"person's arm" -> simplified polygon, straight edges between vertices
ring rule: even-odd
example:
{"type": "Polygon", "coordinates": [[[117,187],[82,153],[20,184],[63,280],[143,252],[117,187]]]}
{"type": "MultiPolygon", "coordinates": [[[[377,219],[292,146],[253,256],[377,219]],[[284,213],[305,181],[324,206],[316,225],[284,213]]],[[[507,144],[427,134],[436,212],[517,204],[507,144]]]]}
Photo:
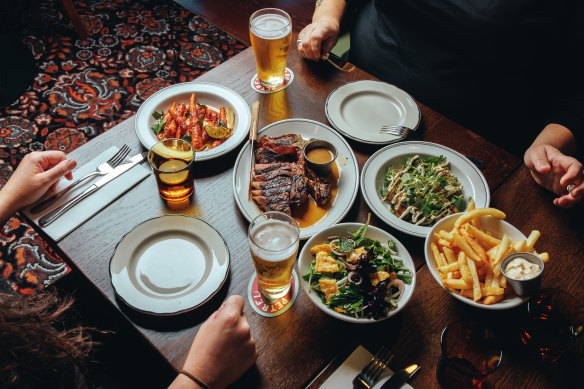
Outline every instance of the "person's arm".
{"type": "Polygon", "coordinates": [[[311,24],[307,25],[299,34],[297,38],[303,42],[298,44],[298,50],[305,58],[317,61],[332,49],[338,40],[340,28],[340,24],[346,5],[346,0],[317,0],[311,24]]]}
{"type": "Polygon", "coordinates": [[[243,311],[244,302],[242,297],[236,295],[228,298],[220,308],[210,316],[206,322],[202,325],[193,342],[183,368],[188,374],[179,373],[175,380],[170,384],[169,389],[197,389],[203,388],[188,376],[191,375],[210,388],[215,389],[224,388],[236,380],[255,363],[258,353],[250,331],[250,327],[243,311]]]}
{"type": "Polygon", "coordinates": [[[72,179],[71,171],[76,167],[76,161],[67,158],[63,152],[59,151],[46,151],[42,152],[33,152],[25,156],[11,177],[0,191],[0,226],[3,226],[12,215],[21,208],[37,201],[44,194],[55,186],[61,177],[65,176],[68,180],[72,179]]]}
{"type": "Polygon", "coordinates": [[[572,132],[561,124],[548,124],[537,137],[525,153],[524,158],[525,165],[529,168],[534,179],[538,184],[560,196],[553,200],[555,205],[564,208],[570,207],[581,201],[584,196],[584,169],[582,163],[575,158],[565,154],[573,154],[577,147],[576,140],[572,132]],[[568,191],[569,185],[573,185],[572,189],[568,191]]]}

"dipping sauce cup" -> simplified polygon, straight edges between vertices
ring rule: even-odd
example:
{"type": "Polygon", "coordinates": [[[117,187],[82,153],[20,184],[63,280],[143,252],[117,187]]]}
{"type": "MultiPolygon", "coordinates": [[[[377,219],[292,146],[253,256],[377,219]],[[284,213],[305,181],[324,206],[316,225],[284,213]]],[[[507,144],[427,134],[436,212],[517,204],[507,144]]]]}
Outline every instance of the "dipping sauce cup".
{"type": "Polygon", "coordinates": [[[509,284],[517,295],[522,297],[531,295],[539,289],[541,278],[544,268],[544,263],[537,255],[525,252],[520,252],[509,255],[502,260],[500,267],[501,272],[507,279],[509,284]]]}
{"type": "Polygon", "coordinates": [[[335,146],[329,142],[322,140],[313,140],[306,144],[303,150],[304,158],[309,168],[311,168],[317,175],[323,177],[331,173],[332,166],[337,157],[337,150],[335,146]]]}
{"type": "Polygon", "coordinates": [[[153,170],[157,183],[160,196],[170,205],[190,201],[194,192],[194,174],[193,169],[195,157],[195,151],[189,142],[181,139],[168,139],[157,142],[150,150],[148,156],[148,160],[153,170]]]}
{"type": "Polygon", "coordinates": [[[441,348],[442,354],[436,371],[438,382],[442,388],[464,389],[469,388],[480,388],[488,374],[492,373],[501,363],[502,355],[502,349],[498,340],[492,332],[481,323],[473,321],[458,321],[448,325],[443,331],[441,337],[441,348]]]}

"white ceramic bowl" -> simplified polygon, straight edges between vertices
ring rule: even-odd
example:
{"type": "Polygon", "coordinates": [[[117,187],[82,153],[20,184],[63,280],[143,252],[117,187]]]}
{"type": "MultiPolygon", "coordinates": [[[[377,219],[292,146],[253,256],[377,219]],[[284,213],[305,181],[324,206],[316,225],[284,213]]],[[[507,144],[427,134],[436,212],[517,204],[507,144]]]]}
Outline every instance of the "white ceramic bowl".
{"type": "Polygon", "coordinates": [[[354,323],[373,323],[384,320],[395,315],[404,308],[411,298],[415,287],[416,280],[415,265],[409,253],[403,244],[390,234],[379,228],[372,226],[368,226],[365,236],[372,239],[380,241],[382,244],[386,244],[388,240],[394,240],[398,249],[398,255],[402,258],[404,267],[412,271],[412,282],[408,285],[406,284],[404,295],[399,301],[397,308],[389,312],[387,316],[376,320],[365,318],[356,318],[337,312],[323,304],[320,297],[317,292],[311,289],[309,283],[301,277],[309,267],[314,258],[310,251],[311,247],[326,241],[329,236],[340,235],[345,235],[356,232],[362,225],[361,223],[342,223],[327,228],[314,235],[307,241],[299,255],[298,262],[298,271],[301,285],[304,291],[313,303],[320,309],[327,314],[341,320],[354,323]]]}
{"type": "MultiPolygon", "coordinates": [[[[425,257],[426,263],[432,275],[441,287],[457,299],[469,305],[483,309],[492,310],[501,310],[513,308],[527,301],[529,297],[519,297],[514,294],[510,295],[500,302],[490,305],[478,303],[469,298],[464,297],[450,291],[442,285],[442,279],[437,268],[431,249],[431,242],[437,243],[434,233],[443,230],[449,231],[454,227],[454,223],[462,213],[458,213],[449,216],[436,223],[432,228],[425,241],[425,257]]],[[[491,231],[496,238],[500,238],[506,233],[513,241],[526,239],[525,235],[520,231],[509,223],[503,220],[488,216],[484,216],[479,218],[481,224],[484,229],[491,231]]],[[[507,289],[511,290],[509,285],[507,289]]]]}

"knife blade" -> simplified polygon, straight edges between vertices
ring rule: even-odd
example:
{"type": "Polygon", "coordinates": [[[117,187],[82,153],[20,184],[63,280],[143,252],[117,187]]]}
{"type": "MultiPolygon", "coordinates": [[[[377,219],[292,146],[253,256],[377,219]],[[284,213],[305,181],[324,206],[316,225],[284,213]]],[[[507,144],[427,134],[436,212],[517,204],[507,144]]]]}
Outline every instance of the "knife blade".
{"type": "Polygon", "coordinates": [[[397,389],[401,388],[404,383],[405,383],[419,370],[420,366],[417,364],[413,364],[397,372],[393,375],[382,385],[380,389],[397,389]]]}
{"type": "Polygon", "coordinates": [[[322,57],[334,66],[339,69],[346,72],[351,72],[355,69],[355,65],[336,55],[331,52],[330,52],[325,55],[322,57]]]}
{"type": "Polygon", "coordinates": [[[96,191],[107,183],[111,181],[127,171],[131,168],[145,159],[147,152],[142,152],[130,158],[129,162],[121,165],[116,168],[85,190],[57,208],[46,214],[39,219],[38,224],[42,227],[46,226],[62,215],[75,205],[96,191]]]}
{"type": "Polygon", "coordinates": [[[254,145],[257,138],[257,134],[259,114],[259,101],[255,100],[252,105],[252,111],[251,118],[249,135],[250,145],[250,176],[248,192],[248,199],[252,200],[251,199],[251,186],[252,180],[255,164],[255,160],[254,145]]]}

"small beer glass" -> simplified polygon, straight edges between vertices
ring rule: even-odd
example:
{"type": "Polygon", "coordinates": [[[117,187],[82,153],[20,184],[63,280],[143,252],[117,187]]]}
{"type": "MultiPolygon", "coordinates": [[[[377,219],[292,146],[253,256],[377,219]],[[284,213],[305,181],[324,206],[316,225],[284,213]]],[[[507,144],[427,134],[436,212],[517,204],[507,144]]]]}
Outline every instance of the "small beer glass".
{"type": "Polygon", "coordinates": [[[249,25],[250,37],[255,56],[259,81],[261,85],[269,89],[274,89],[283,84],[284,82],[286,61],[291,39],[292,31],[292,23],[289,14],[282,10],[274,8],[259,9],[251,15],[249,25]]]}
{"type": "Polygon", "coordinates": [[[257,273],[259,290],[262,295],[267,302],[273,302],[287,294],[290,288],[293,268],[298,249],[300,231],[297,222],[290,216],[284,213],[270,210],[259,215],[251,222],[248,231],[248,237],[252,259],[257,273]]]}
{"type": "Polygon", "coordinates": [[[194,176],[193,169],[195,157],[195,151],[189,142],[181,139],[167,139],[158,142],[149,150],[148,159],[156,179],[160,196],[168,203],[182,203],[190,200],[194,192],[194,176]]]}

